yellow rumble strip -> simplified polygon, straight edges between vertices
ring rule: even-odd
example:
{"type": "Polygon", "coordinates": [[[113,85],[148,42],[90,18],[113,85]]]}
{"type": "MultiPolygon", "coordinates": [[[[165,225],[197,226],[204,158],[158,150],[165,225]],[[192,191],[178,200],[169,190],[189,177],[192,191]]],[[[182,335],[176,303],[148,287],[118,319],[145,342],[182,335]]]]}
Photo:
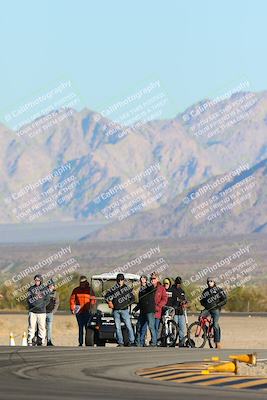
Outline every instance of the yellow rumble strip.
{"type": "Polygon", "coordinates": [[[232,372],[221,372],[213,371],[214,362],[205,362],[193,362],[169,365],[153,368],[149,368],[141,369],[136,372],[139,376],[159,381],[172,382],[183,384],[193,384],[208,387],[208,386],[215,387],[226,387],[230,389],[241,389],[260,390],[267,391],[267,377],[247,376],[239,376],[232,372]]]}

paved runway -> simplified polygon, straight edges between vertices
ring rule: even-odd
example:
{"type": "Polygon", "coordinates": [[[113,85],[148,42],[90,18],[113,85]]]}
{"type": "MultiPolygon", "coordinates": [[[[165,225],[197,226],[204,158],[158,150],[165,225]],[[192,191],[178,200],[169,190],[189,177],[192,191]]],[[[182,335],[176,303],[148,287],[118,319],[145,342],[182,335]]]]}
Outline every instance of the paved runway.
{"type": "MultiPolygon", "coordinates": [[[[148,399],[159,400],[166,398],[166,400],[206,400],[209,395],[214,400],[229,399],[233,400],[242,399],[266,399],[266,392],[247,390],[230,389],[226,387],[214,388],[194,385],[152,380],[136,375],[135,370],[180,362],[199,361],[211,356],[218,355],[223,359],[227,359],[228,354],[243,353],[242,350],[221,351],[198,349],[126,348],[75,348],[65,347],[45,348],[0,347],[0,400],[28,399],[49,400],[61,399],[132,400],[144,400],[148,399]]],[[[257,351],[259,358],[267,358],[267,350],[257,351]]]]}

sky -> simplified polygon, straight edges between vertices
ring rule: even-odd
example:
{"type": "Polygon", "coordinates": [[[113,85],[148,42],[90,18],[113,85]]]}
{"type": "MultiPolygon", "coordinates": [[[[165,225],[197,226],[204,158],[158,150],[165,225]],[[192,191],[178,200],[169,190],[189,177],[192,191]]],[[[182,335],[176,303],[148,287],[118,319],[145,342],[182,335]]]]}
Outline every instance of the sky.
{"type": "Polygon", "coordinates": [[[69,0],[0,0],[1,5],[0,24],[1,56],[0,95],[0,115],[6,110],[34,97],[34,93],[42,93],[64,80],[70,80],[82,99],[79,108],[86,107],[92,110],[98,111],[134,92],[153,81],[159,80],[170,101],[164,111],[164,118],[173,117],[191,105],[205,98],[211,98],[223,93],[244,81],[249,81],[251,91],[261,91],[267,89],[267,55],[266,48],[267,26],[266,22],[267,4],[265,0],[184,1],[180,0],[77,0],[73,1],[69,0]]]}

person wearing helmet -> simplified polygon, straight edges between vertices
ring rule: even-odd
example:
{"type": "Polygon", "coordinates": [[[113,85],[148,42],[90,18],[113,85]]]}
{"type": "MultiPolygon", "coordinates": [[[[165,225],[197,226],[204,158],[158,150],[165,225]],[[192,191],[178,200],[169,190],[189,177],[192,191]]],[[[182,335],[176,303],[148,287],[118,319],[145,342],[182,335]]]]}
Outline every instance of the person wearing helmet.
{"type": "Polygon", "coordinates": [[[179,347],[184,347],[185,340],[186,336],[186,324],[184,312],[184,308],[188,306],[188,302],[183,288],[182,287],[182,278],[178,276],[175,280],[174,284],[172,287],[172,302],[171,304],[175,311],[174,321],[178,324],[179,332],[179,347]]]}
{"type": "Polygon", "coordinates": [[[163,284],[165,288],[167,294],[168,300],[166,306],[172,306],[172,291],[171,280],[168,278],[166,278],[163,280],[163,284]]]}
{"type": "Polygon", "coordinates": [[[52,335],[53,317],[59,306],[59,296],[54,283],[53,279],[50,279],[47,283],[47,287],[50,293],[50,300],[46,307],[46,322],[47,342],[47,346],[53,346],[52,339],[52,335]]]}
{"type": "Polygon", "coordinates": [[[203,292],[201,296],[200,301],[201,305],[205,308],[204,313],[209,313],[213,320],[214,336],[214,340],[216,348],[220,349],[221,347],[220,340],[221,342],[221,331],[219,323],[219,319],[220,315],[221,307],[225,305],[227,301],[227,296],[223,289],[216,285],[215,278],[211,277],[207,277],[207,288],[203,292]]]}

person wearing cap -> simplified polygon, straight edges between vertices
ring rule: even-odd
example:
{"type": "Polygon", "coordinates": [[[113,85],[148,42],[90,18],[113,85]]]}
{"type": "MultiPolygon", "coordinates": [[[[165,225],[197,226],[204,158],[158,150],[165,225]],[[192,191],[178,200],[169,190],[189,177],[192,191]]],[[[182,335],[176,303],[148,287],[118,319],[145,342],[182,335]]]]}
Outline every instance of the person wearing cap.
{"type": "Polygon", "coordinates": [[[178,326],[179,330],[179,347],[183,347],[185,342],[187,332],[186,331],[186,322],[184,312],[184,308],[187,307],[188,303],[184,290],[182,287],[182,278],[178,276],[177,276],[175,280],[174,284],[172,287],[172,295],[171,302],[172,308],[173,306],[175,310],[175,314],[174,319],[178,326]]]}
{"type": "Polygon", "coordinates": [[[52,339],[52,335],[53,317],[59,306],[59,296],[54,283],[53,279],[50,279],[47,284],[47,287],[50,293],[50,300],[46,307],[46,326],[47,342],[47,346],[53,346],[52,339]]]}
{"type": "Polygon", "coordinates": [[[155,325],[156,335],[158,338],[158,333],[161,319],[162,315],[163,308],[167,303],[168,299],[165,287],[160,283],[160,281],[158,273],[154,272],[151,275],[151,282],[155,289],[156,289],[155,294],[155,325]]]}
{"type": "Polygon", "coordinates": [[[155,294],[156,290],[153,285],[147,283],[147,276],[143,275],[140,277],[140,281],[139,300],[137,306],[132,310],[136,312],[136,311],[140,310],[136,328],[136,343],[138,347],[145,347],[145,342],[147,330],[147,325],[150,331],[151,337],[151,342],[150,346],[155,347],[157,344],[157,338],[155,328],[155,294]]]}
{"type": "Polygon", "coordinates": [[[118,347],[124,346],[124,343],[121,326],[121,319],[124,322],[128,332],[129,340],[129,346],[135,346],[135,338],[129,312],[129,306],[134,302],[134,298],[133,291],[125,282],[125,278],[123,274],[119,273],[116,278],[116,284],[111,288],[108,291],[105,295],[105,299],[110,307],[113,311],[118,347]]]}
{"type": "Polygon", "coordinates": [[[168,300],[166,306],[172,306],[172,293],[171,280],[169,278],[165,278],[163,281],[163,284],[165,288],[167,294],[168,300]]]}
{"type": "Polygon", "coordinates": [[[80,285],[73,289],[70,299],[70,309],[72,314],[76,315],[79,330],[79,334],[78,338],[79,346],[83,346],[84,338],[84,332],[88,323],[92,317],[92,312],[95,308],[96,300],[95,295],[93,291],[88,282],[87,277],[82,275],[80,278],[80,285]]]}
{"type": "Polygon", "coordinates": [[[225,305],[227,301],[227,296],[223,289],[216,285],[215,278],[211,277],[207,277],[207,287],[202,293],[200,300],[201,305],[206,309],[201,313],[205,315],[210,314],[213,320],[214,335],[214,339],[215,345],[217,349],[221,349],[221,331],[219,323],[219,319],[220,315],[221,307],[225,305]]]}
{"type": "Polygon", "coordinates": [[[38,274],[34,276],[34,285],[31,286],[28,291],[28,305],[29,309],[28,328],[28,346],[32,346],[35,334],[38,327],[38,333],[40,340],[40,345],[45,345],[46,335],[46,307],[50,300],[50,293],[48,289],[44,286],[43,281],[42,275],[38,274]]]}

